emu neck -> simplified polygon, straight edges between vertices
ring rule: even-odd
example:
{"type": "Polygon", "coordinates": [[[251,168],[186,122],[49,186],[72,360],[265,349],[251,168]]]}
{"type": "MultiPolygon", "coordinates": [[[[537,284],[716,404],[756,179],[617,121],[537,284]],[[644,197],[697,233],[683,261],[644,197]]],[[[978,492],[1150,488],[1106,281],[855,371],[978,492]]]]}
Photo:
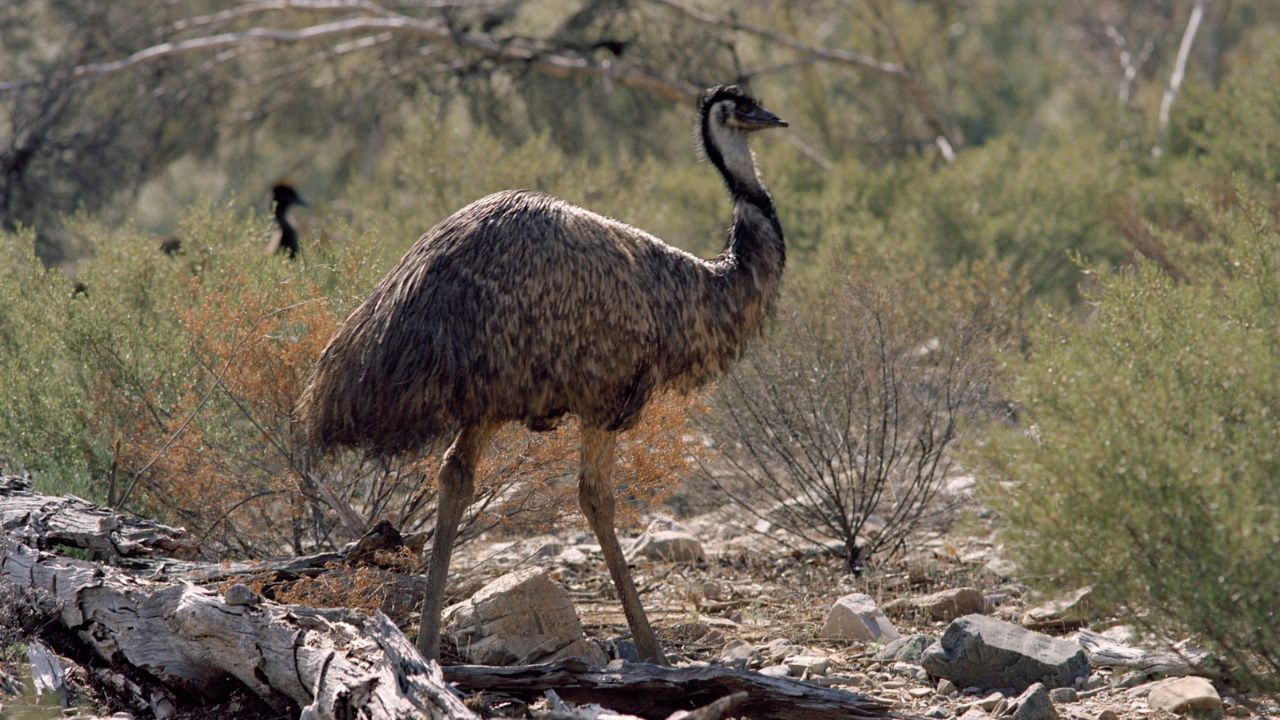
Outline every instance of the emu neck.
{"type": "Polygon", "coordinates": [[[287,214],[288,206],[282,203],[276,205],[275,212],[275,218],[279,227],[280,237],[280,243],[279,250],[287,252],[290,258],[294,258],[298,250],[298,246],[297,231],[288,219],[287,214]]]}
{"type": "Polygon", "coordinates": [[[782,230],[771,197],[759,177],[753,156],[747,145],[745,135],[733,129],[712,123],[707,117],[702,125],[703,141],[708,158],[721,173],[733,202],[733,220],[723,252],[717,259],[717,264],[731,275],[747,281],[747,289],[764,294],[766,303],[770,304],[785,263],[785,248],[782,230]]]}

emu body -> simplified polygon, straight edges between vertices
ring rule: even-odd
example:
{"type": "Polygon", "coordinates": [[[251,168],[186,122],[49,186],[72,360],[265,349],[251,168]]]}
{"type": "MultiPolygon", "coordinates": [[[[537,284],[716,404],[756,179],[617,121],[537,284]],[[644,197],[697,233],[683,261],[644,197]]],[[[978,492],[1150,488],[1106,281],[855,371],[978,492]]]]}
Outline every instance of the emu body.
{"type": "Polygon", "coordinates": [[[495,193],[461,209],[421,237],[347,321],[324,350],[298,408],[311,442],[319,447],[354,446],[385,456],[417,450],[442,437],[454,437],[439,476],[440,501],[418,643],[425,656],[438,657],[438,625],[451,549],[462,514],[473,497],[475,464],[491,431],[505,422],[519,421],[536,430],[547,429],[568,412],[579,416],[582,432],[579,502],[600,543],[640,653],[649,660],[663,661],[613,531],[614,500],[611,479],[616,432],[632,426],[655,390],[690,390],[723,371],[761,327],[776,296],[785,260],[783,235],[771,199],[757,175],[745,136],[755,129],[786,125],[734,87],[708,89],[699,104],[701,135],[708,158],[722,172],[733,201],[733,219],[723,253],[704,261],[637,229],[541,193],[519,190],[495,193]]]}

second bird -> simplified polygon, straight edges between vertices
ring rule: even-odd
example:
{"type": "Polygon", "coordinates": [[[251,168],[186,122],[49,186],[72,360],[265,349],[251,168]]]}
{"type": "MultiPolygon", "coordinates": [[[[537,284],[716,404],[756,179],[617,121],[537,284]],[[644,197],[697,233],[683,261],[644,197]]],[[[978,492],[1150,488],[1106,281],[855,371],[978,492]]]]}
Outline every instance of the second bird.
{"type": "Polygon", "coordinates": [[[305,207],[307,205],[292,185],[282,182],[274,185],[272,189],[273,207],[277,228],[273,237],[267,248],[267,254],[287,253],[288,259],[294,259],[299,251],[298,231],[289,219],[288,212],[291,207],[296,205],[305,207]]]}

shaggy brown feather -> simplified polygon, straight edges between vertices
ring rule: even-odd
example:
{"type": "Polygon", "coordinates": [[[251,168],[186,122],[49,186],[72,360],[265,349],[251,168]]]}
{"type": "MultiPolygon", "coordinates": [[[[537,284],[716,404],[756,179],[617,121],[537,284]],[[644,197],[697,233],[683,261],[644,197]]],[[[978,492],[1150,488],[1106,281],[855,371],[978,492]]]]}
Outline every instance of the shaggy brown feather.
{"type": "MultiPolygon", "coordinates": [[[[785,256],[783,239],[771,199],[755,174],[742,130],[741,149],[752,172],[733,173],[734,158],[708,153],[725,178],[734,201],[733,220],[724,251],[710,262],[670,246],[648,233],[541,193],[517,189],[489,195],[454,213],[420,238],[327,345],[299,405],[299,415],[313,446],[356,446],[383,455],[416,450],[471,424],[519,421],[541,430],[566,413],[577,414],[585,426],[616,430],[633,425],[651,394],[658,389],[690,390],[723,371],[761,327],[778,292],[785,256]]],[[[702,98],[703,135],[707,137],[710,106],[722,99],[746,98],[734,89],[715,88],[702,98]]]]}

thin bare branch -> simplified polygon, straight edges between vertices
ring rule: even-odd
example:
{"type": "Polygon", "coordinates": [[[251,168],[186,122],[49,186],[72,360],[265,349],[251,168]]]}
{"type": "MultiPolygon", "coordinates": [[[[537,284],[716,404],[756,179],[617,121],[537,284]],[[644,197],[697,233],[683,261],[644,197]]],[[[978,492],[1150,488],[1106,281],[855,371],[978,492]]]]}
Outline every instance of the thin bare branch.
{"type": "Polygon", "coordinates": [[[1157,140],[1152,149],[1152,156],[1157,159],[1162,155],[1164,142],[1166,137],[1170,111],[1184,78],[1188,59],[1202,20],[1207,0],[1195,0],[1180,44],[1173,71],[1161,103],[1158,122],[1157,140]]]}
{"type": "Polygon", "coordinates": [[[716,27],[733,29],[766,39],[774,43],[824,61],[854,66],[892,77],[905,78],[911,74],[903,65],[884,61],[856,52],[826,48],[808,44],[772,30],[727,17],[719,16],[692,8],[673,0],[648,0],[652,2],[664,6],[698,22],[716,27]]]}

